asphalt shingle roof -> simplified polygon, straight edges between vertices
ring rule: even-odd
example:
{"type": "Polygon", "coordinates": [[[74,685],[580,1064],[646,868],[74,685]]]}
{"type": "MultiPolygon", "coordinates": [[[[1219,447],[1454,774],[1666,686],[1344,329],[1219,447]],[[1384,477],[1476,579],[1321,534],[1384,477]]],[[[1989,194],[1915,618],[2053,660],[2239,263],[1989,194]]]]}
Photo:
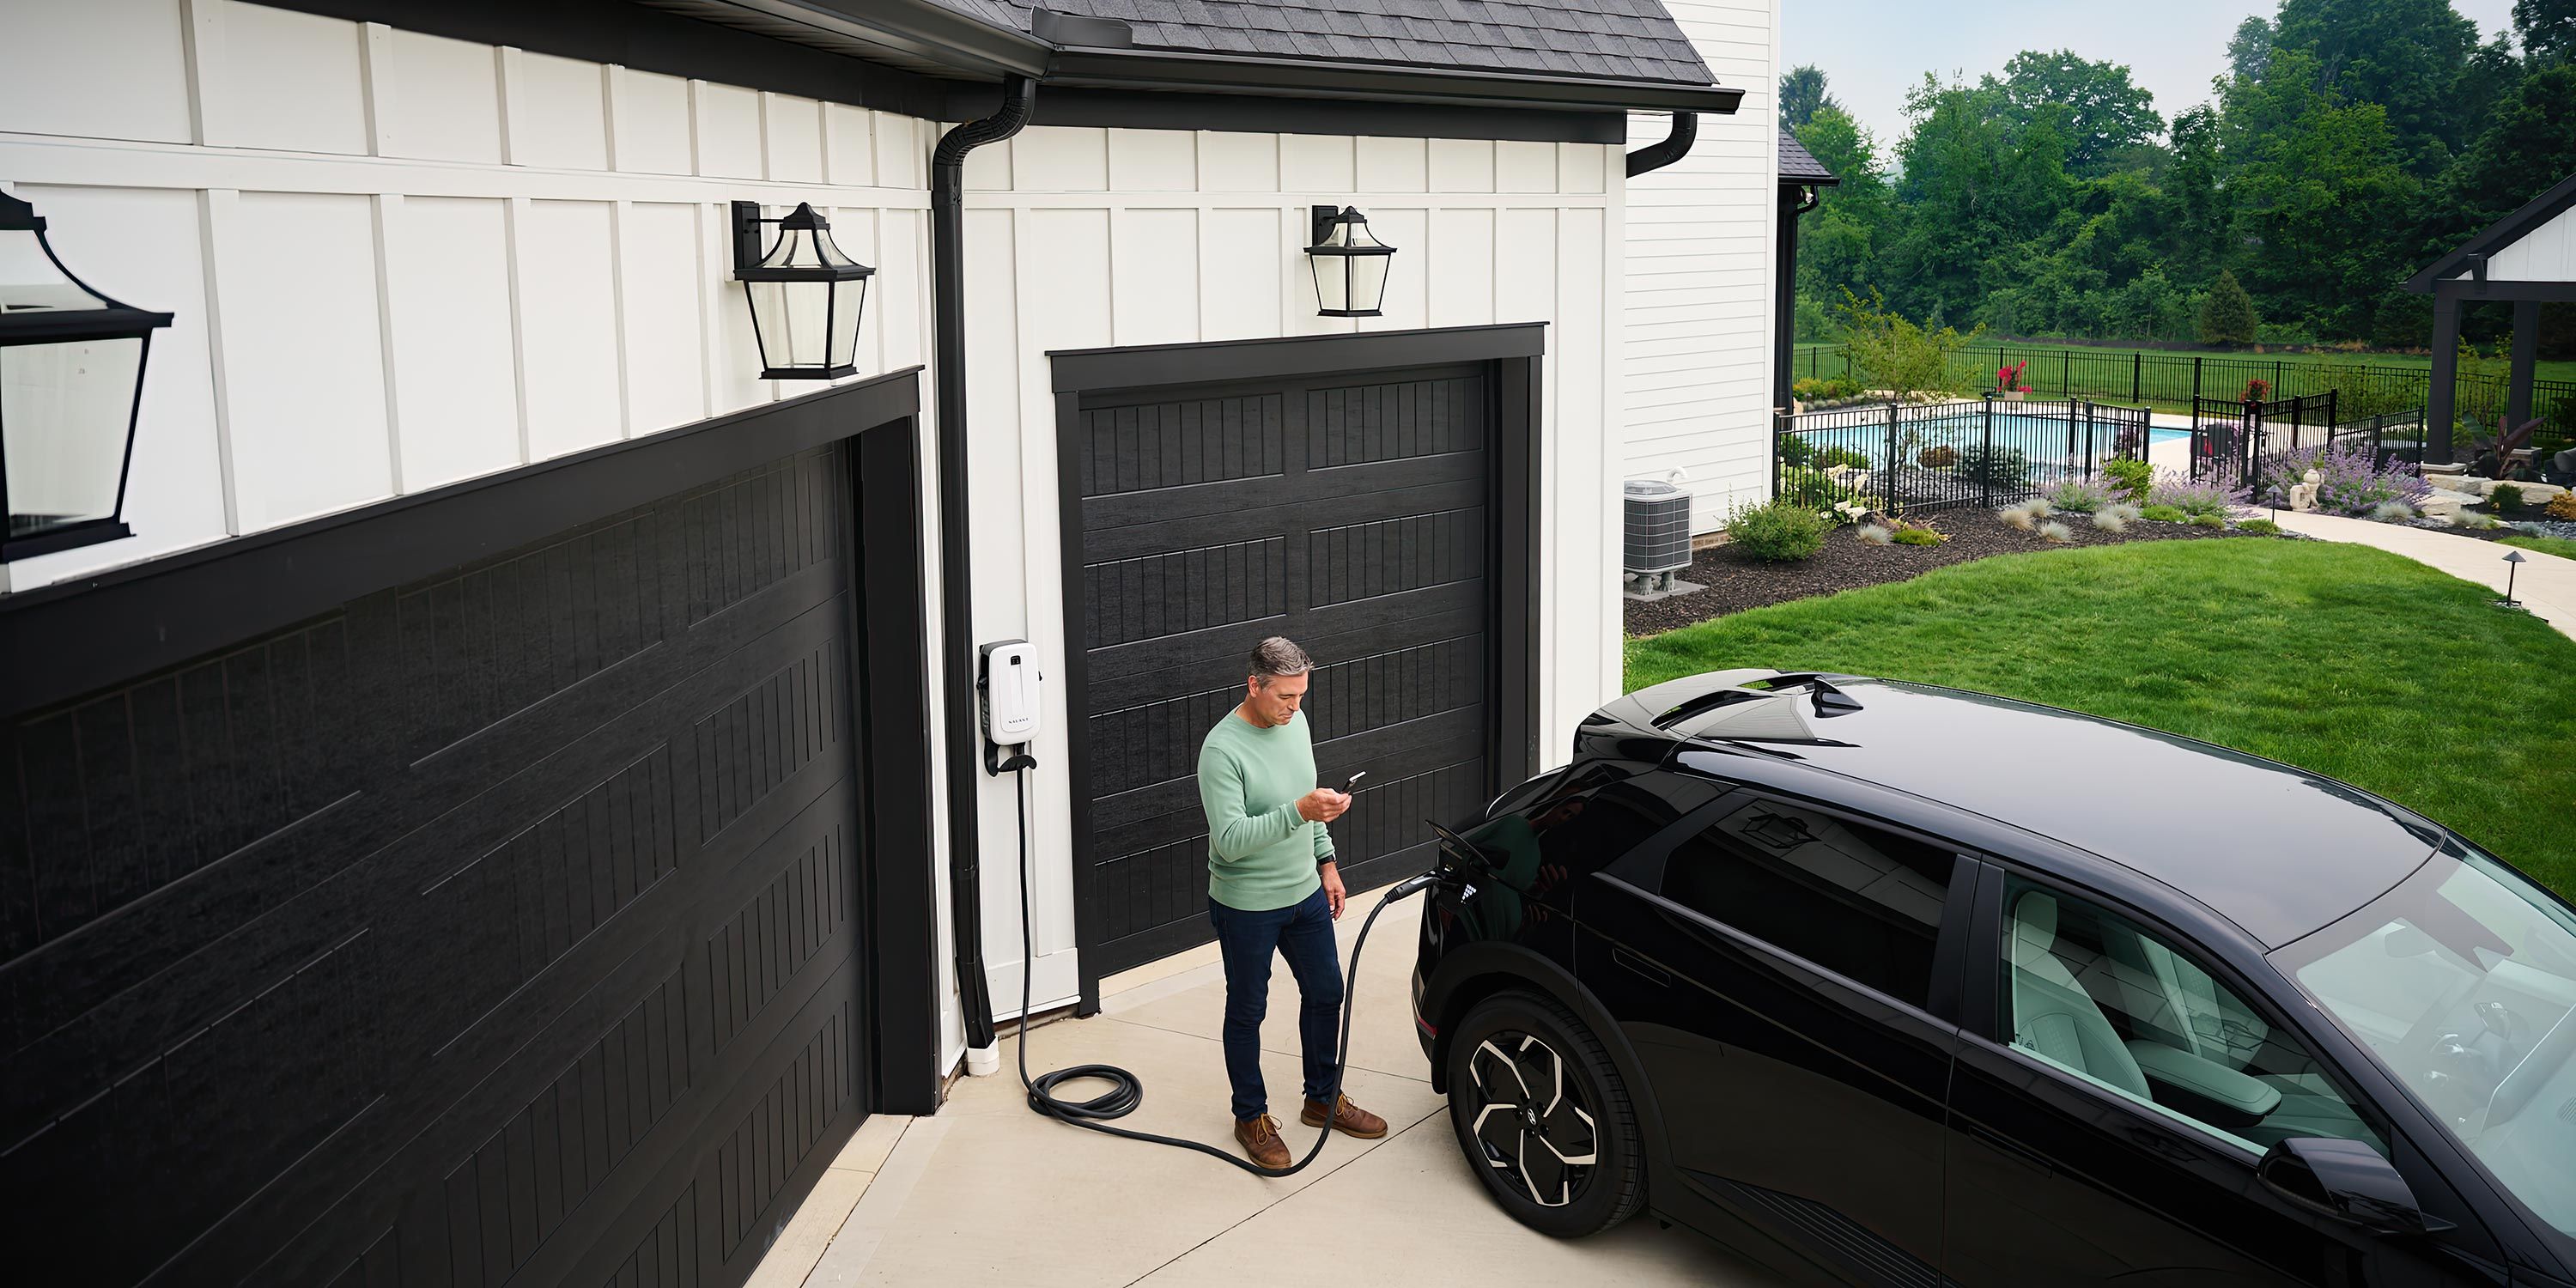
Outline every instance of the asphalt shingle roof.
{"type": "Polygon", "coordinates": [[[1833,185],[1839,179],[1811,154],[1785,127],[1778,133],[1779,182],[1785,184],[1833,185]]]}
{"type": "MultiPolygon", "coordinates": [[[[1627,79],[1691,85],[1709,85],[1714,79],[1689,40],[1658,0],[1047,0],[1043,7],[1067,14],[1126,21],[1137,47],[1191,52],[1384,63],[1503,73],[1627,79]]],[[[1002,12],[1016,30],[1031,30],[1028,0],[937,0],[939,4],[990,22],[1002,12]]]]}

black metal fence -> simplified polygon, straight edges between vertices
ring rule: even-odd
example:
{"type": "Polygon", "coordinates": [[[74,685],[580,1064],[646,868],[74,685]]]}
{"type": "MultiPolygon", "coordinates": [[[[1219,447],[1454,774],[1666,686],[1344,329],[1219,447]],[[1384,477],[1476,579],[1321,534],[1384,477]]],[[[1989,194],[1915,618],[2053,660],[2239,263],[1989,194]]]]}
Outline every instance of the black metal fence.
{"type": "Polygon", "coordinates": [[[2189,455],[2191,477],[2235,485],[2247,483],[2265,455],[2304,448],[2359,444],[2370,449],[2378,466],[2394,460],[2421,464],[2426,438],[2425,412],[2421,407],[2345,420],[2341,415],[2336,391],[2323,394],[2264,401],[2197,400],[2194,405],[2189,455]]]}
{"type": "MultiPolygon", "coordinates": [[[[2187,410],[2206,400],[2240,403],[2251,392],[2268,401],[2337,394],[2342,414],[2356,418],[2420,408],[2428,402],[2429,371],[2421,368],[2377,364],[2312,362],[2296,358],[2242,357],[1999,344],[1972,346],[1953,355],[1947,377],[1955,389],[1978,390],[1992,387],[1997,370],[2018,361],[2027,363],[2021,377],[2033,392],[2060,398],[2121,400],[2187,410]]],[[[2576,381],[2540,380],[2534,384],[2533,413],[2544,422],[2533,438],[2542,456],[2576,443],[2576,381]]],[[[2501,376],[2461,374],[2457,383],[2457,411],[2492,425],[2507,409],[2507,381],[2501,376]]],[[[1845,345],[1804,346],[1795,358],[1795,377],[1866,379],[1845,345]]]]}
{"type": "Polygon", "coordinates": [[[1982,400],[1923,404],[1882,404],[1776,417],[1773,460],[1773,495],[1822,512],[1841,504],[1881,511],[1909,511],[2008,504],[2066,478],[2093,478],[2103,462],[2118,457],[2144,460],[2154,434],[2148,409],[2070,400],[2012,402],[1990,397],[1982,400]]]}

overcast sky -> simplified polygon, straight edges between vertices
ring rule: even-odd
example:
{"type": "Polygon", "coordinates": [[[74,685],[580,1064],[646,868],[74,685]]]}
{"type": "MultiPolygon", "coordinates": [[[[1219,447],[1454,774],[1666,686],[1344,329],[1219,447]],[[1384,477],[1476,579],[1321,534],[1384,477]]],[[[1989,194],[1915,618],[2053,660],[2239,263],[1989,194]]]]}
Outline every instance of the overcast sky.
{"type": "MultiPolygon", "coordinates": [[[[2126,63],[2164,117],[2210,98],[2209,81],[2224,70],[2226,44],[2245,16],[2277,12],[2272,0],[2151,0],[2147,3],[2108,4],[2093,0],[1986,0],[1975,7],[1913,0],[1786,0],[1782,8],[1784,68],[1812,62],[1827,73],[1829,92],[1877,136],[1884,156],[1906,126],[1902,111],[1905,92],[1928,72],[1964,71],[1970,81],[2025,49],[2070,49],[2086,59],[2126,63]]],[[[2477,22],[2484,40],[2509,27],[2511,0],[2452,0],[2457,11],[2477,22]]]]}

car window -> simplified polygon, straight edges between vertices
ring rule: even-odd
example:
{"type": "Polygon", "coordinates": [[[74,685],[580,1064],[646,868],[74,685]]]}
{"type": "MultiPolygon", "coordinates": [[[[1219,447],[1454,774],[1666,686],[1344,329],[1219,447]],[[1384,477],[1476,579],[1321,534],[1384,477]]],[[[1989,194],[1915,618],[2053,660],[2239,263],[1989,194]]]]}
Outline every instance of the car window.
{"type": "Polygon", "coordinates": [[[1732,809],[1675,847],[1666,861],[1660,885],[1664,897],[1860,983],[1917,1006],[1926,1004],[1945,895],[1956,860],[1954,851],[1792,804],[1756,798],[1732,809]]]}
{"type": "Polygon", "coordinates": [[[2010,1045],[2117,1095],[2191,1123],[2258,1153],[2283,1138],[2326,1137],[2361,1140],[2386,1153],[2385,1141],[2294,1034],[2269,1024],[2259,1011],[2172,941],[2098,905],[2014,877],[2008,884],[2000,943],[2003,1022],[2010,1045]]]}
{"type": "Polygon", "coordinates": [[[2379,900],[2274,957],[2309,995],[2409,1088],[2516,1196],[2563,1234],[2576,1231],[2576,1048],[2576,915],[2505,865],[2465,848],[2436,855],[2415,875],[2379,900]]]}

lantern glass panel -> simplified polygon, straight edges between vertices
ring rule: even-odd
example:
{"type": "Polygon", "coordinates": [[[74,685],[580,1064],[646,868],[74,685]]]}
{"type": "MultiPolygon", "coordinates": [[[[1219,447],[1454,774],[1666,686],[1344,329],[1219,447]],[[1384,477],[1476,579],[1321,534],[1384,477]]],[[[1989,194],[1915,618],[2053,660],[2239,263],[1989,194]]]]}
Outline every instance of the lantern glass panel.
{"type": "Polygon", "coordinates": [[[1319,311],[1327,315],[1340,315],[1348,312],[1351,295],[1351,256],[1309,254],[1309,263],[1316,285],[1319,311]]]}
{"type": "Polygon", "coordinates": [[[868,280],[861,278],[833,284],[825,362],[833,368],[854,367],[860,322],[863,312],[868,280]]]}
{"type": "Polygon", "coordinates": [[[146,343],[141,337],[0,346],[0,474],[5,474],[10,538],[23,537],[80,522],[115,516],[146,343]]]}
{"type": "Polygon", "coordinates": [[[1380,312],[1393,256],[1384,254],[1349,256],[1350,283],[1348,292],[1352,308],[1374,314],[1380,312]]]}

